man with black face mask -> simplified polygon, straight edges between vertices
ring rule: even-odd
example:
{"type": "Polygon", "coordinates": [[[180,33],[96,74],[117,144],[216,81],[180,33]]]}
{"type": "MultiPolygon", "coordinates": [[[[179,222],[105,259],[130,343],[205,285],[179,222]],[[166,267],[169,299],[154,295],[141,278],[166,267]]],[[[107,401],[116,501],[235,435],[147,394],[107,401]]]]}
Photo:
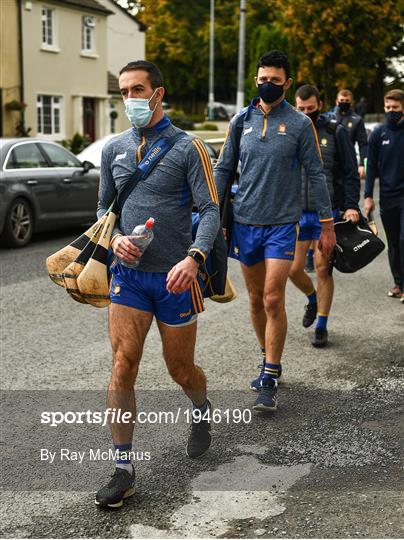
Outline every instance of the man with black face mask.
{"type": "Polygon", "coordinates": [[[373,197],[374,184],[376,177],[379,177],[380,187],[380,212],[388,243],[388,250],[389,262],[395,285],[388,292],[388,296],[399,298],[404,303],[404,155],[404,90],[396,89],[388,92],[384,97],[385,123],[376,127],[370,135],[367,174],[365,188],[364,212],[367,214],[375,209],[373,197]]]}
{"type": "MultiPolygon", "coordinates": [[[[310,84],[299,87],[295,96],[297,109],[304,113],[313,121],[320,145],[324,168],[333,209],[333,216],[335,220],[339,219],[340,210],[344,211],[344,218],[357,222],[359,218],[360,179],[358,174],[354,149],[348,133],[344,126],[338,123],[334,116],[320,114],[322,103],[318,89],[310,84]]],[[[303,319],[303,326],[307,328],[317,319],[314,337],[311,344],[315,347],[323,347],[327,345],[328,339],[327,323],[333,297],[334,284],[332,276],[329,272],[329,258],[324,256],[317,246],[321,231],[321,226],[316,209],[312,187],[306,174],[302,170],[302,203],[303,213],[299,223],[299,233],[295,258],[292,265],[289,276],[292,281],[308,298],[308,302],[303,319]],[[314,258],[317,277],[317,292],[309,275],[304,271],[305,259],[307,251],[312,242],[314,243],[314,258]]]]}
{"type": "Polygon", "coordinates": [[[249,385],[252,390],[260,392],[253,409],[264,412],[275,411],[277,407],[277,381],[281,374],[281,358],[286,337],[287,321],[285,307],[285,289],[291,265],[294,258],[299,221],[301,214],[301,171],[303,167],[312,184],[315,195],[316,206],[321,224],[320,249],[327,258],[335,244],[335,238],[331,206],[314,127],[309,118],[296,110],[285,99],[285,92],[291,86],[290,67],[287,56],[279,51],[271,51],[259,59],[255,81],[260,96],[252,100],[251,104],[232,120],[214,173],[221,199],[228,183],[233,181],[233,173],[240,158],[241,170],[238,189],[234,197],[234,224],[231,237],[230,256],[240,261],[248,292],[251,319],[263,355],[260,365],[260,376],[249,385]],[[237,137],[239,120],[243,118],[243,127],[239,141],[237,137]]]}
{"type": "Polygon", "coordinates": [[[346,89],[338,91],[336,102],[336,106],[333,110],[338,122],[343,124],[348,131],[354,145],[358,143],[360,157],[358,169],[359,175],[361,179],[365,179],[365,159],[367,158],[368,146],[367,134],[363,120],[360,115],[354,112],[353,107],[353,95],[351,91],[346,89]]]}

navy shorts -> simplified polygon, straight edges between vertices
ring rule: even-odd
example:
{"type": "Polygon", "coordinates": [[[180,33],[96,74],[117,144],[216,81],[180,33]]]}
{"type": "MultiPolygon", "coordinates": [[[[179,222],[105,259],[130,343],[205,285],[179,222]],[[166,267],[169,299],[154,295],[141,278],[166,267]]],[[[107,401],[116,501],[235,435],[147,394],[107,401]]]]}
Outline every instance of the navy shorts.
{"type": "MultiPolygon", "coordinates": [[[[304,211],[301,218],[299,222],[299,232],[298,241],[319,240],[321,233],[322,225],[319,219],[317,211],[309,212],[311,211],[304,211]]],[[[337,221],[339,218],[339,210],[334,208],[333,215],[334,221],[337,221]]]]}
{"type": "Polygon", "coordinates": [[[129,268],[119,264],[111,266],[112,278],[110,288],[110,296],[111,302],[131,307],[154,314],[156,319],[168,325],[177,326],[188,324],[194,321],[198,313],[204,310],[202,293],[198,279],[194,281],[189,290],[179,294],[169,293],[166,288],[167,273],[145,272],[129,268]]]}
{"type": "Polygon", "coordinates": [[[290,224],[264,226],[248,225],[235,222],[233,226],[230,250],[229,256],[239,261],[248,266],[254,265],[266,259],[273,259],[294,260],[295,249],[298,233],[298,224],[294,223],[290,224]]]}

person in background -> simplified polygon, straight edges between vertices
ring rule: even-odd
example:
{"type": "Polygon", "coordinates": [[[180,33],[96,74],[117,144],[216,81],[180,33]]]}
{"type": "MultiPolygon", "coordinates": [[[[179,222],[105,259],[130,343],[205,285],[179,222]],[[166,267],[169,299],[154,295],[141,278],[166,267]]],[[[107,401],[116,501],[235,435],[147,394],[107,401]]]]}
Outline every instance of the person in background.
{"type": "Polygon", "coordinates": [[[364,122],[361,116],[353,111],[354,101],[352,92],[346,88],[338,92],[336,100],[336,106],[332,111],[335,115],[338,121],[344,125],[348,131],[354,146],[357,142],[359,149],[359,160],[358,171],[361,179],[365,179],[365,159],[367,158],[368,146],[368,140],[364,122]]]}
{"type": "MultiPolygon", "coordinates": [[[[309,179],[303,169],[302,173],[303,179],[301,196],[303,213],[299,223],[299,234],[295,257],[289,275],[291,280],[307,297],[308,301],[302,323],[306,328],[312,325],[317,317],[316,329],[311,343],[315,347],[325,347],[328,342],[327,324],[333,298],[334,284],[333,278],[329,271],[329,257],[324,255],[318,247],[321,230],[321,225],[315,203],[313,190],[309,179]],[[304,263],[308,249],[314,243],[314,257],[317,280],[317,292],[311,279],[304,270],[304,263]]],[[[344,212],[344,219],[351,219],[354,223],[359,220],[360,181],[357,169],[354,149],[347,131],[335,118],[321,113],[322,103],[318,89],[311,84],[299,87],[295,95],[297,109],[307,115],[314,124],[319,142],[330,198],[332,203],[334,220],[339,220],[340,210],[344,212]]]]}
{"type": "Polygon", "coordinates": [[[375,178],[379,177],[380,193],[380,214],[387,239],[389,263],[394,282],[393,286],[388,292],[388,296],[400,299],[404,304],[404,117],[403,113],[404,103],[404,91],[400,89],[392,89],[384,97],[385,122],[374,129],[370,135],[368,161],[365,189],[364,211],[367,216],[375,207],[373,196],[375,178]]]}

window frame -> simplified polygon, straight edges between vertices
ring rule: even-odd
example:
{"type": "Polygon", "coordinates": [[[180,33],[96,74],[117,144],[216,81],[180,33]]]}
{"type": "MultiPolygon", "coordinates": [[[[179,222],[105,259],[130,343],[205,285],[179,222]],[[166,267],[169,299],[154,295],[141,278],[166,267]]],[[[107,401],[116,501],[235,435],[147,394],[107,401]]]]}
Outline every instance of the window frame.
{"type": "Polygon", "coordinates": [[[46,93],[38,93],[36,97],[37,132],[38,135],[51,139],[55,137],[60,138],[64,136],[64,97],[61,95],[57,95],[46,93]],[[51,112],[50,117],[51,133],[44,133],[44,107],[43,98],[50,98],[50,110],[51,112]],[[58,122],[58,131],[55,131],[56,125],[58,122]],[[57,98],[58,102],[53,101],[57,98]]]}
{"type": "Polygon", "coordinates": [[[41,5],[41,46],[42,50],[50,51],[55,52],[59,52],[58,43],[57,20],[57,10],[53,7],[46,5],[41,5]],[[48,43],[48,19],[47,15],[50,11],[51,15],[51,39],[52,43],[48,43]],[[46,34],[44,42],[44,23],[45,25],[45,32],[46,34]],[[44,11],[48,12],[46,13],[44,21],[44,11]]]}
{"type": "Polygon", "coordinates": [[[3,171],[11,172],[30,171],[36,171],[49,170],[52,168],[49,163],[48,157],[44,154],[37,141],[22,141],[14,144],[10,147],[5,158],[3,167],[3,171]],[[11,155],[14,149],[18,147],[25,145],[34,145],[43,158],[46,163],[47,161],[47,167],[28,167],[20,168],[8,167],[10,160],[11,155]]]}
{"type": "Polygon", "coordinates": [[[96,51],[95,52],[95,16],[83,15],[81,19],[82,26],[81,31],[81,53],[85,55],[94,55],[96,51]],[[93,20],[94,26],[92,27],[86,25],[85,20],[89,18],[93,20]],[[89,38],[90,48],[87,47],[87,38],[89,38]]]}

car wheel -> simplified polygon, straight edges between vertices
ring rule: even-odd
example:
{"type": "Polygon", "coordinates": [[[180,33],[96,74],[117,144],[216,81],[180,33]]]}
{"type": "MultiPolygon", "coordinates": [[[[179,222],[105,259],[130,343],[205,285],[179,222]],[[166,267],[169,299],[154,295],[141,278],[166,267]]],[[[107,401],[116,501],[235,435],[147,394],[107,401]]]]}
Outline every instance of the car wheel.
{"type": "Polygon", "coordinates": [[[26,200],[20,198],[13,201],[8,210],[3,233],[1,239],[1,243],[6,246],[13,247],[22,247],[28,244],[31,239],[33,231],[33,212],[30,205],[26,200]]]}

